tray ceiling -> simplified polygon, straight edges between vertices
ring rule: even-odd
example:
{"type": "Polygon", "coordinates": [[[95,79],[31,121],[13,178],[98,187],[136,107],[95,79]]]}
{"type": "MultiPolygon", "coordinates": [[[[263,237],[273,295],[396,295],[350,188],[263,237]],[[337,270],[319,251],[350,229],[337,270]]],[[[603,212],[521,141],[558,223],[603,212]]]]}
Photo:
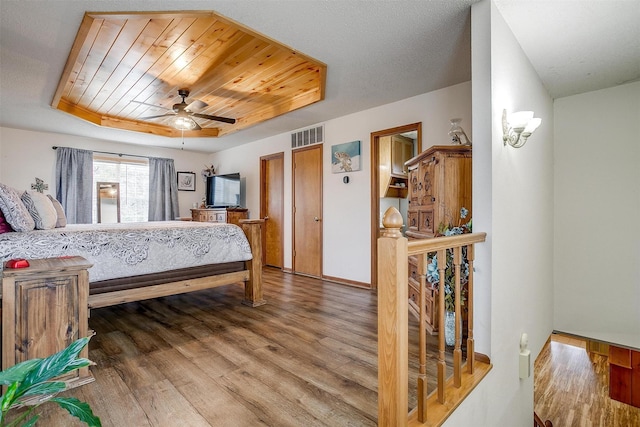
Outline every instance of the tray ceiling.
{"type": "Polygon", "coordinates": [[[179,136],[181,132],[171,126],[171,116],[144,120],[140,118],[171,113],[172,105],[181,102],[178,89],[189,89],[188,103],[198,99],[208,105],[196,113],[237,119],[235,125],[203,119],[195,119],[202,130],[184,132],[185,136],[219,137],[240,130],[324,99],[326,72],[325,64],[218,14],[206,11],[183,12],[168,12],[86,13],[70,53],[52,103],[53,107],[97,125],[165,136],[179,136]]]}

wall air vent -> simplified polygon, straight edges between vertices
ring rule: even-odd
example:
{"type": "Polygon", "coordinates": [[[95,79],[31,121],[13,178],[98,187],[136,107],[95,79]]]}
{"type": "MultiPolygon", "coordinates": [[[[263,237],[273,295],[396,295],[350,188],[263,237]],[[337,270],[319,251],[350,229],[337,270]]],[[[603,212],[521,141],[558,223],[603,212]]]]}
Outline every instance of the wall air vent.
{"type": "Polygon", "coordinates": [[[322,125],[320,126],[306,129],[295,132],[291,134],[291,148],[294,149],[314,144],[323,143],[324,141],[324,126],[322,125]]]}

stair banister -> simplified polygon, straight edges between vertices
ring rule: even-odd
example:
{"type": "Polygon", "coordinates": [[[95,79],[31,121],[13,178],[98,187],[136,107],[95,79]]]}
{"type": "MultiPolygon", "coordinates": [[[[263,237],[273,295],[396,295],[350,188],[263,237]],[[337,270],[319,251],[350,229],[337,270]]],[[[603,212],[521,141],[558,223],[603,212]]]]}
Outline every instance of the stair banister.
{"type": "Polygon", "coordinates": [[[388,210],[383,217],[384,232],[378,240],[378,377],[378,426],[406,426],[408,422],[408,364],[408,285],[407,240],[400,231],[403,221],[399,212],[394,208],[395,212],[388,210]]]}
{"type": "MultiPolygon", "coordinates": [[[[396,208],[391,207],[384,213],[382,234],[378,242],[378,426],[439,425],[446,419],[491,369],[489,358],[483,355],[482,360],[477,363],[474,349],[473,328],[474,278],[473,274],[474,244],[484,242],[486,238],[486,232],[408,241],[401,233],[402,217],[396,208]],[[468,312],[466,372],[463,372],[462,351],[463,332],[461,322],[456,321],[453,357],[453,378],[447,381],[446,374],[444,327],[445,291],[438,292],[439,305],[437,314],[441,329],[438,339],[437,371],[436,376],[437,383],[435,393],[427,396],[426,353],[427,343],[425,301],[425,294],[428,284],[426,278],[429,254],[437,253],[438,260],[447,260],[446,253],[448,249],[453,251],[455,305],[456,319],[462,319],[461,276],[463,246],[466,247],[469,272],[467,287],[467,308],[468,312]],[[420,318],[419,327],[419,370],[417,380],[417,407],[408,412],[408,259],[409,255],[417,257],[417,267],[420,284],[418,300],[420,318]]],[[[446,262],[438,263],[439,276],[445,278],[446,262]]]]}

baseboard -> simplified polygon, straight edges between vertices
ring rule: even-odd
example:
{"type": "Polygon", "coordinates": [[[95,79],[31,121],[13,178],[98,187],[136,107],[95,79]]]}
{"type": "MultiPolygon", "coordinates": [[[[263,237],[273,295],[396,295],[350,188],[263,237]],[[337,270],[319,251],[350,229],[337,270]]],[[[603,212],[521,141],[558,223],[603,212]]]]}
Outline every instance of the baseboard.
{"type": "MultiPolygon", "coordinates": [[[[355,281],[347,279],[330,276],[322,275],[321,280],[349,286],[354,287],[371,290],[372,289],[371,284],[368,283],[355,281]]],[[[296,274],[292,268],[282,268],[281,270],[286,273],[292,274],[296,274]]]]}
{"type": "Polygon", "coordinates": [[[329,276],[323,275],[322,278],[323,280],[336,283],[350,286],[354,287],[367,289],[371,289],[371,285],[368,283],[361,282],[340,278],[329,276]]]}

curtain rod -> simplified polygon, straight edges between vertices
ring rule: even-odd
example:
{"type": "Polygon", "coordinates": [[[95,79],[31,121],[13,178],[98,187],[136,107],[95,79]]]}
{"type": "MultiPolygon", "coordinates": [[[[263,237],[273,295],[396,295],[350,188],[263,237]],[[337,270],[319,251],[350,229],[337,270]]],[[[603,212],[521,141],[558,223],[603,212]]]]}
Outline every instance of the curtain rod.
{"type": "MultiPolygon", "coordinates": [[[[132,157],[136,157],[148,159],[150,158],[149,156],[135,155],[119,153],[102,151],[96,150],[88,150],[97,153],[115,155],[120,157],[125,156],[132,157]]],[[[60,147],[57,147],[59,146],[52,146],[52,149],[55,150],[60,147]]],[[[69,148],[67,147],[61,147],[62,148],[69,148]]]]}

